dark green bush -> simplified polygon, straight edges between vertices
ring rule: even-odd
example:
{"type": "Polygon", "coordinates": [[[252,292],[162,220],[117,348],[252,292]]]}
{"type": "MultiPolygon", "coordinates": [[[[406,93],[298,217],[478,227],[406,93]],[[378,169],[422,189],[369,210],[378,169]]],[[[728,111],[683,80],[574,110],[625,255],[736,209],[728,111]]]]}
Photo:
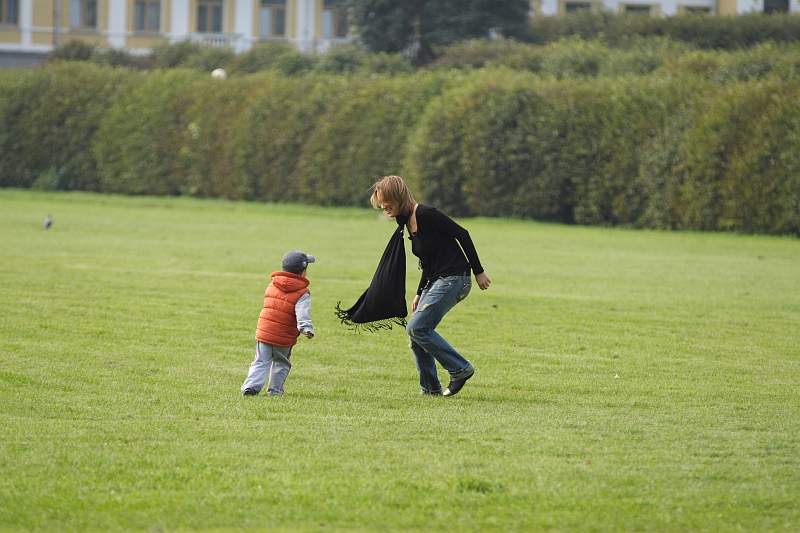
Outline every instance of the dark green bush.
{"type": "Polygon", "coordinates": [[[627,39],[624,47],[610,47],[601,40],[586,40],[576,37],[569,37],[543,45],[531,45],[503,39],[494,41],[482,40],[467,41],[443,49],[440,56],[429,68],[449,68],[471,69],[495,66],[504,66],[517,70],[529,71],[559,78],[638,75],[647,74],[661,67],[668,61],[681,56],[691,50],[688,45],[660,37],[633,37],[627,39]]]}
{"type": "Polygon", "coordinates": [[[97,129],[121,86],[132,76],[129,72],[118,69],[106,69],[87,63],[61,63],[42,69],[20,71],[0,86],[0,185],[30,187],[41,178],[38,186],[50,189],[101,190],[92,145],[97,129]]]}
{"type": "Polygon", "coordinates": [[[469,210],[464,192],[464,184],[466,177],[462,162],[463,126],[467,115],[475,109],[475,101],[470,99],[474,82],[468,78],[454,78],[450,84],[451,89],[432,101],[421,116],[416,129],[411,135],[406,160],[403,166],[405,175],[412,189],[419,195],[417,199],[433,204],[453,215],[469,214],[469,210]]]}
{"type": "Polygon", "coordinates": [[[88,61],[96,50],[96,46],[79,40],[72,40],[57,47],[48,54],[48,59],[52,61],[88,61]]]}
{"type": "Polygon", "coordinates": [[[778,44],[771,42],[765,42],[748,49],[725,52],[715,51],[695,51],[671,58],[663,65],[663,72],[671,76],[682,76],[688,73],[700,76],[719,83],[729,83],[739,81],[758,80],[772,77],[788,80],[800,80],[800,43],[778,44]]]}
{"type": "Polygon", "coordinates": [[[346,82],[338,77],[288,78],[275,74],[263,79],[264,86],[259,96],[251,101],[245,111],[235,141],[235,151],[238,170],[250,185],[253,197],[261,200],[285,202],[301,200],[300,182],[301,178],[298,172],[298,164],[306,141],[317,126],[320,117],[332,100],[331,95],[341,91],[346,82]]]}
{"type": "Polygon", "coordinates": [[[457,215],[515,216],[589,224],[641,224],[649,208],[646,191],[662,190],[640,174],[643,146],[651,145],[683,102],[696,96],[685,80],[663,80],[648,78],[595,81],[544,81],[507,71],[488,71],[475,74],[466,82],[446,93],[431,105],[422,119],[412,143],[408,165],[426,199],[457,215]]]}
{"type": "Polygon", "coordinates": [[[789,14],[783,15],[746,14],[733,17],[700,17],[692,15],[661,17],[645,17],[623,14],[581,12],[559,17],[536,17],[532,19],[530,36],[533,42],[541,44],[559,40],[565,37],[576,36],[586,39],[600,39],[612,45],[621,46],[632,36],[662,36],[689,43],[702,48],[713,49],[725,49],[746,48],[765,41],[776,41],[795,42],[800,40],[800,17],[789,14]]]}
{"type": "Polygon", "coordinates": [[[91,61],[100,65],[115,67],[125,67],[139,69],[146,69],[151,67],[151,58],[148,56],[139,56],[131,54],[123,50],[111,48],[109,49],[97,49],[92,53],[91,61]]]}
{"type": "Polygon", "coordinates": [[[469,68],[474,69],[495,66],[506,66],[535,72],[540,70],[541,56],[544,50],[540,47],[534,46],[509,39],[488,40],[484,39],[474,39],[457,43],[441,49],[437,51],[437,59],[429,65],[429,68],[469,68]]]}
{"type": "Polygon", "coordinates": [[[253,192],[248,177],[237,167],[235,136],[243,119],[242,113],[251,106],[251,102],[266,91],[265,83],[258,77],[241,77],[224,80],[207,78],[193,83],[185,91],[185,98],[190,103],[186,113],[188,136],[182,153],[186,167],[186,175],[180,192],[197,196],[237,199],[252,198],[253,192]]]}
{"type": "Polygon", "coordinates": [[[368,187],[380,176],[400,173],[409,136],[428,100],[441,92],[446,78],[437,74],[388,78],[368,78],[358,77],[328,93],[328,104],[320,116],[316,127],[306,141],[298,165],[302,198],[313,203],[339,205],[364,205],[368,187]]]}
{"type": "Polygon", "coordinates": [[[204,48],[199,44],[193,43],[189,41],[183,41],[178,43],[163,44],[155,47],[150,54],[151,61],[154,68],[174,68],[183,66],[189,61],[191,57],[201,52],[204,48]]]}
{"type": "Polygon", "coordinates": [[[399,54],[392,54],[383,52],[371,53],[360,46],[355,44],[347,44],[333,47],[318,57],[314,64],[314,72],[326,74],[349,74],[362,73],[385,74],[393,75],[413,72],[414,68],[409,59],[399,54]]]}
{"type": "Polygon", "coordinates": [[[532,77],[504,70],[481,73],[444,96],[431,111],[442,114],[444,123],[428,114],[415,141],[414,157],[419,158],[415,164],[427,198],[436,204],[441,203],[452,214],[527,217],[551,220],[563,218],[561,192],[566,176],[550,172],[552,136],[558,126],[555,120],[553,102],[532,77]],[[448,135],[438,140],[436,130],[442,128],[450,130],[448,135]],[[452,176],[436,176],[438,169],[448,172],[452,176]],[[449,143],[454,143],[451,154],[447,154],[449,143]]]}
{"type": "Polygon", "coordinates": [[[676,209],[679,227],[712,230],[735,230],[769,232],[797,231],[800,187],[797,170],[797,109],[798,85],[771,82],[729,85],[718,92],[708,108],[688,131],[681,146],[682,165],[676,169],[676,179],[680,192],[676,209]]]}
{"type": "Polygon", "coordinates": [[[189,124],[186,110],[192,105],[187,97],[191,83],[206,76],[193,71],[177,69],[168,71],[153,71],[140,74],[122,93],[104,117],[94,145],[104,191],[134,194],[152,194],[169,195],[185,192],[189,150],[189,124]]]}
{"type": "Polygon", "coordinates": [[[231,64],[231,73],[242,74],[254,73],[260,71],[275,70],[287,75],[294,75],[308,72],[314,67],[315,57],[303,54],[290,45],[283,43],[262,43],[256,45],[248,51],[238,55],[231,64]]]}
{"type": "Polygon", "coordinates": [[[0,186],[96,190],[137,194],[176,194],[344,205],[364,205],[368,186],[381,175],[398,173],[406,177],[419,198],[455,215],[512,216],[573,223],[800,234],[800,82],[792,81],[797,59],[772,52],[797,46],[768,44],[723,54],[691,53],[685,62],[671,61],[655,75],[608,77],[603,72],[614,67],[621,51],[604,47],[598,72],[576,68],[601,45],[594,41],[575,62],[565,50],[556,70],[580,73],[564,79],[505,68],[429,71],[403,76],[359,74],[288,77],[276,71],[222,80],[188,69],[141,72],[82,63],[57,63],[38,70],[0,71],[0,186]]]}
{"type": "Polygon", "coordinates": [[[349,74],[354,73],[362,69],[369,52],[362,47],[354,44],[347,44],[345,45],[335,46],[320,56],[319,60],[314,67],[317,72],[328,74],[349,74]]]}
{"type": "Polygon", "coordinates": [[[181,65],[183,67],[195,69],[209,73],[216,68],[226,68],[233,62],[236,55],[232,48],[204,47],[196,53],[189,56],[181,65]]]}
{"type": "Polygon", "coordinates": [[[414,71],[414,67],[408,58],[400,54],[393,54],[381,52],[377,52],[368,55],[365,59],[362,66],[362,70],[367,73],[392,75],[409,74],[414,71]]]}

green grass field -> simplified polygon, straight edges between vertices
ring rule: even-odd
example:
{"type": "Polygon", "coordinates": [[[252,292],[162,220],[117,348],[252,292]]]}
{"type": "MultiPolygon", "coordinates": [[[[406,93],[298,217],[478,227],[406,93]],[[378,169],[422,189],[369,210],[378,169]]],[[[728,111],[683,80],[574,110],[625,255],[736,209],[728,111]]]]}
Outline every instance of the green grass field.
{"type": "MultiPolygon", "coordinates": [[[[374,211],[223,202],[0,190],[0,529],[198,529],[221,528],[483,530],[799,530],[800,520],[800,240],[791,238],[570,227],[494,219],[465,220],[494,286],[486,292],[476,290],[448,315],[438,330],[477,365],[477,375],[452,399],[419,396],[414,362],[403,330],[357,334],[340,327],[333,311],[338,300],[350,305],[366,287],[394,225],[374,211]],[[254,351],[254,330],[268,273],[279,268],[281,254],[291,248],[305,249],[319,258],[309,269],[317,338],[298,341],[284,398],[242,398],[238,392],[254,351]],[[48,212],[56,219],[51,230],[41,229],[48,212]]],[[[419,277],[408,250],[408,298],[419,277]]]]}

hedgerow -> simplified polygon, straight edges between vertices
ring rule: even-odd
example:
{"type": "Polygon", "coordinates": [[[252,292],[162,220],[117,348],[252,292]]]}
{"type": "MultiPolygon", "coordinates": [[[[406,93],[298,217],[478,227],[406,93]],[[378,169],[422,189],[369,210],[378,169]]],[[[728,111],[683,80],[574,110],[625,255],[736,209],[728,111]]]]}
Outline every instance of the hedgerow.
{"type": "Polygon", "coordinates": [[[539,73],[502,67],[459,70],[443,68],[403,75],[364,74],[286,76],[275,70],[220,80],[190,69],[137,71],[83,64],[56,64],[40,69],[0,75],[0,185],[92,190],[133,194],[175,194],[331,205],[365,205],[368,186],[382,174],[404,174],[419,198],[455,215],[507,216],[583,224],[800,234],[800,84],[793,75],[796,59],[786,57],[767,70],[755,62],[748,70],[748,57],[769,59],[770,44],[721,59],[710,52],[698,52],[642,75],[605,75],[607,56],[596,69],[586,58],[605,53],[595,42],[568,54],[542,57],[539,73]],[[548,67],[572,74],[558,77],[548,67]],[[697,68],[710,60],[716,68],[697,68]]]}

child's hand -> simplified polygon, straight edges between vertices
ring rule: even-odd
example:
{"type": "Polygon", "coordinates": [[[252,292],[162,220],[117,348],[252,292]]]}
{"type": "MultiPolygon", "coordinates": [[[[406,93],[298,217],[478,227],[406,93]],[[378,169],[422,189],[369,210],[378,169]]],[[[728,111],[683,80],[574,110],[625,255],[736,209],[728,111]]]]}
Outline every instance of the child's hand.
{"type": "Polygon", "coordinates": [[[304,331],[302,333],[306,338],[310,339],[314,337],[314,333],[312,331],[308,330],[304,331]]]}

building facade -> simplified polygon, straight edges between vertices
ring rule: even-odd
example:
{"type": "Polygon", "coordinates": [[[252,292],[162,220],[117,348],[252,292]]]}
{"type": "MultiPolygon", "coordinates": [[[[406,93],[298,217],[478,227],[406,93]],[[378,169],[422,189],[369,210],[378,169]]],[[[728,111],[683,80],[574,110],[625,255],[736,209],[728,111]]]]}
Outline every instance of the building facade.
{"type": "MultiPolygon", "coordinates": [[[[157,45],[188,40],[215,46],[228,46],[239,52],[250,49],[255,43],[267,41],[284,41],[304,52],[321,52],[338,43],[349,41],[350,32],[343,0],[0,0],[0,53],[45,53],[71,40],[81,40],[103,48],[120,48],[135,53],[145,53],[157,45]]],[[[720,15],[731,15],[755,12],[800,12],[800,0],[531,0],[531,16],[550,16],[581,10],[646,13],[655,16],[667,16],[690,12],[701,12],[720,15]]]]}
{"type": "Polygon", "coordinates": [[[531,16],[548,16],[559,15],[582,10],[597,11],[606,11],[614,13],[641,13],[653,16],[670,16],[689,13],[701,13],[717,15],[734,15],[752,13],[773,12],[800,13],[800,0],[531,0],[531,16]]]}
{"type": "Polygon", "coordinates": [[[323,51],[336,44],[350,39],[346,11],[341,0],[0,0],[0,51],[44,53],[71,40],[79,40],[104,48],[115,48],[144,53],[158,45],[188,40],[214,46],[228,46],[239,52],[247,50],[260,41],[284,41],[305,52],[323,51]]]}

